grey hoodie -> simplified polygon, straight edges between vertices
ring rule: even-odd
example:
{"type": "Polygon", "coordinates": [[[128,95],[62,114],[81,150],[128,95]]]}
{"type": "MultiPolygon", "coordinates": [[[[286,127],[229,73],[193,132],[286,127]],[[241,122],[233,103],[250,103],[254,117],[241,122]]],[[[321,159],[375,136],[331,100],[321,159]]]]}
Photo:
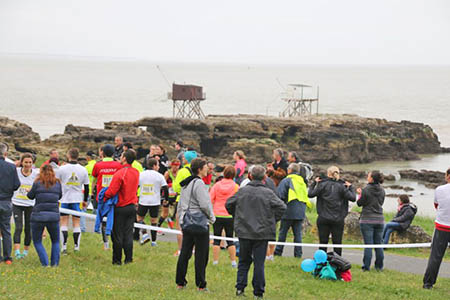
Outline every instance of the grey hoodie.
{"type": "Polygon", "coordinates": [[[360,218],[360,223],[384,223],[383,206],[385,198],[385,192],[381,185],[373,183],[369,183],[362,191],[361,197],[357,202],[357,206],[362,206],[362,210],[360,218]]]}
{"type": "Polygon", "coordinates": [[[207,187],[201,179],[197,177],[192,178],[188,178],[188,184],[182,187],[180,195],[180,199],[178,205],[178,209],[179,219],[180,225],[183,224],[183,219],[188,207],[191,212],[202,212],[206,215],[209,220],[211,224],[215,222],[215,217],[213,211],[212,205],[208,191],[207,187]]]}

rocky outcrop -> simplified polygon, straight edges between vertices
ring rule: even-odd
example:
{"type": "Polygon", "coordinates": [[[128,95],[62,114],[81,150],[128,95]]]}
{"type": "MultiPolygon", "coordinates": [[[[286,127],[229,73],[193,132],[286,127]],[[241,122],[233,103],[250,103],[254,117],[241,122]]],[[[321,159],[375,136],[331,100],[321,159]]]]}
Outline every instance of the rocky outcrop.
{"type": "Polygon", "coordinates": [[[310,116],[299,119],[284,119],[271,117],[244,115],[235,115],[231,116],[210,116],[204,120],[181,120],[169,118],[144,118],[135,122],[111,122],[105,123],[105,129],[112,130],[125,130],[129,128],[145,127],[155,141],[169,144],[178,139],[182,139],[188,144],[199,150],[206,156],[213,157],[231,158],[232,153],[237,149],[243,149],[251,162],[260,163],[270,161],[272,150],[277,147],[297,151],[305,161],[316,163],[360,163],[383,159],[418,159],[418,154],[427,153],[439,153],[441,149],[437,136],[429,126],[422,124],[405,121],[399,122],[390,122],[383,119],[364,118],[353,115],[326,115],[310,116]]]}
{"type": "Polygon", "coordinates": [[[17,152],[31,152],[36,153],[41,150],[39,146],[40,141],[40,137],[38,133],[34,132],[31,127],[23,123],[4,117],[0,117],[0,141],[7,143],[10,148],[10,155],[14,156],[17,152]]]}
{"type": "Polygon", "coordinates": [[[64,134],[54,135],[41,143],[37,134],[24,124],[8,120],[7,125],[0,127],[8,143],[18,142],[20,147],[30,147],[45,155],[51,147],[65,152],[69,147],[78,146],[82,152],[95,149],[107,142],[112,143],[115,135],[119,134],[124,136],[124,140],[133,143],[142,156],[151,143],[160,143],[166,147],[171,158],[175,155],[175,150],[171,148],[175,140],[181,139],[188,145],[195,148],[207,157],[211,157],[220,162],[231,162],[232,153],[238,149],[243,149],[250,163],[263,163],[271,160],[272,150],[277,147],[298,152],[302,159],[315,164],[320,163],[364,163],[382,159],[401,160],[418,158],[418,154],[441,152],[440,144],[433,130],[427,125],[405,121],[399,122],[392,122],[382,119],[364,118],[353,115],[322,115],[293,119],[288,119],[251,115],[209,116],[204,120],[193,120],[166,118],[146,118],[133,122],[106,122],[104,129],[94,129],[86,127],[67,125],[64,134]]]}
{"type": "Polygon", "coordinates": [[[419,171],[411,169],[406,169],[408,170],[400,170],[399,173],[401,177],[401,178],[408,179],[416,180],[422,183],[427,187],[433,189],[437,187],[446,183],[445,180],[445,174],[444,172],[424,170],[419,171]]]}
{"type": "Polygon", "coordinates": [[[400,244],[401,243],[427,243],[431,242],[432,238],[429,234],[424,231],[420,226],[412,225],[405,231],[394,231],[391,235],[390,239],[390,243],[400,244]]]}

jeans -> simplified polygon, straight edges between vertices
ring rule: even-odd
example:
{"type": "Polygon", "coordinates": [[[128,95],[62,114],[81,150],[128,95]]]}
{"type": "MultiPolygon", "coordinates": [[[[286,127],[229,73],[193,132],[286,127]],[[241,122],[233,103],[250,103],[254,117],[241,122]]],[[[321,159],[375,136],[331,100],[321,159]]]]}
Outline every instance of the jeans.
{"type": "Polygon", "coordinates": [[[252,262],[254,262],[254,268],[252,284],[253,286],[253,294],[256,296],[263,296],[265,289],[265,275],[264,268],[266,252],[267,252],[268,242],[267,240],[252,240],[239,238],[240,245],[239,262],[238,267],[236,289],[242,291],[247,287],[248,273],[252,262]]]}
{"type": "Polygon", "coordinates": [[[388,245],[390,237],[391,233],[395,230],[401,230],[402,228],[400,224],[396,222],[387,222],[389,223],[385,224],[383,232],[383,243],[388,245]]]}
{"type": "Polygon", "coordinates": [[[15,225],[14,240],[14,244],[21,244],[21,234],[23,230],[25,235],[24,240],[24,246],[30,246],[31,242],[31,229],[30,220],[33,207],[28,205],[28,207],[24,206],[13,205],[13,213],[15,225]]]}
{"type": "Polygon", "coordinates": [[[113,252],[112,261],[113,264],[122,265],[122,250],[125,255],[125,263],[131,263],[133,258],[133,231],[134,223],[136,212],[134,204],[131,204],[123,207],[115,207],[114,214],[114,221],[112,233],[113,252]]]}
{"type": "Polygon", "coordinates": [[[41,262],[42,266],[48,266],[49,263],[47,253],[42,243],[42,235],[45,227],[49,233],[52,245],[51,252],[51,266],[58,266],[60,257],[60,246],[59,221],[55,222],[31,222],[32,235],[34,246],[41,262]]]}
{"type": "MultiPolygon", "coordinates": [[[[382,244],[383,240],[382,239],[382,233],[384,228],[384,224],[374,224],[360,223],[360,229],[363,236],[364,242],[366,244],[382,244]]],[[[378,271],[383,269],[384,252],[382,248],[375,248],[376,259],[375,260],[375,267],[378,271]]],[[[372,257],[372,248],[365,248],[364,250],[363,265],[363,269],[368,271],[370,268],[372,257]]]]}
{"type": "Polygon", "coordinates": [[[425,274],[423,280],[424,286],[433,286],[436,282],[437,277],[439,272],[439,270],[443,257],[450,242],[450,232],[443,231],[436,229],[435,230],[432,241],[430,257],[429,258],[425,274]]]}
{"type": "MultiPolygon", "coordinates": [[[[317,220],[317,224],[320,244],[328,244],[329,240],[330,232],[331,234],[333,244],[342,244],[342,240],[344,228],[344,220],[340,221],[333,221],[325,219],[319,216],[317,220]]],[[[342,256],[342,248],[334,248],[334,252],[341,256],[342,256]]],[[[319,249],[323,250],[323,251],[327,252],[327,247],[320,247],[319,249]]]]}
{"type": "Polygon", "coordinates": [[[208,262],[209,256],[209,233],[199,234],[192,234],[183,232],[182,247],[178,259],[176,273],[176,284],[184,287],[187,283],[186,276],[189,261],[192,255],[193,249],[195,245],[195,276],[196,286],[199,288],[205,288],[207,284],[206,279],[206,267],[208,262]]]}
{"type": "Polygon", "coordinates": [[[10,225],[12,213],[12,205],[11,201],[0,201],[0,231],[2,236],[3,252],[3,259],[0,252],[0,257],[4,260],[12,260],[11,254],[12,250],[11,223],[10,225]]]}
{"type": "MultiPolygon", "coordinates": [[[[286,236],[288,231],[291,227],[294,235],[294,243],[302,243],[302,224],[303,220],[290,220],[282,219],[279,232],[278,242],[286,242],[286,236]]],[[[302,246],[294,246],[294,256],[298,258],[302,258],[302,246]]],[[[277,245],[274,254],[281,256],[283,252],[284,246],[282,245],[277,245]]]]}

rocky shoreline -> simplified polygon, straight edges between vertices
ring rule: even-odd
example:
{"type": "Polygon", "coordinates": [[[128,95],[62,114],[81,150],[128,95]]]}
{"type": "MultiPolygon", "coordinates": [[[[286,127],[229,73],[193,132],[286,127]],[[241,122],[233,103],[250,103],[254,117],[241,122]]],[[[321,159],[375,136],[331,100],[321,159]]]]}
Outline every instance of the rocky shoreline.
{"type": "Polygon", "coordinates": [[[64,153],[68,148],[76,146],[83,152],[90,150],[96,150],[105,143],[112,143],[115,135],[122,135],[125,141],[133,143],[141,158],[147,153],[150,144],[159,143],[165,146],[169,155],[173,157],[175,150],[171,147],[176,140],[181,139],[188,145],[195,148],[205,156],[223,162],[231,162],[232,152],[238,149],[244,150],[249,163],[262,163],[270,161],[272,150],[278,147],[292,151],[297,151],[303,160],[315,164],[333,163],[337,164],[366,163],[378,160],[407,160],[418,159],[420,154],[437,154],[446,150],[441,147],[437,136],[429,125],[406,121],[396,122],[373,118],[365,118],[354,115],[326,115],[310,116],[299,119],[286,119],[254,115],[223,115],[219,116],[209,116],[204,120],[193,120],[166,118],[145,118],[132,122],[106,122],[103,130],[80,126],[67,125],[63,134],[56,134],[43,141],[28,125],[0,116],[0,139],[9,144],[13,156],[25,151],[29,151],[46,156],[49,149],[55,148],[64,153]]]}

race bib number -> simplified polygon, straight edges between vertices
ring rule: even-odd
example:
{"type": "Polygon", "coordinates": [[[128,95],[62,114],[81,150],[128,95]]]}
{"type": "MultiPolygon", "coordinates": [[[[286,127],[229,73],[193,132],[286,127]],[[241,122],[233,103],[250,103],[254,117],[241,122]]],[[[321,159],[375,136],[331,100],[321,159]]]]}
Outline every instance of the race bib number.
{"type": "Polygon", "coordinates": [[[27,196],[28,190],[32,189],[31,188],[31,185],[21,185],[18,190],[17,196],[16,198],[24,200],[30,200],[27,196]]]}
{"type": "Polygon", "coordinates": [[[155,194],[154,189],[154,185],[152,184],[145,184],[142,186],[141,193],[142,195],[151,196],[155,194]]]}
{"type": "Polygon", "coordinates": [[[109,187],[109,186],[111,183],[113,176],[114,175],[103,175],[102,178],[102,187],[109,187]]]}
{"type": "Polygon", "coordinates": [[[176,197],[177,193],[174,191],[172,187],[170,187],[169,190],[169,197],[173,198],[176,197]]]}

